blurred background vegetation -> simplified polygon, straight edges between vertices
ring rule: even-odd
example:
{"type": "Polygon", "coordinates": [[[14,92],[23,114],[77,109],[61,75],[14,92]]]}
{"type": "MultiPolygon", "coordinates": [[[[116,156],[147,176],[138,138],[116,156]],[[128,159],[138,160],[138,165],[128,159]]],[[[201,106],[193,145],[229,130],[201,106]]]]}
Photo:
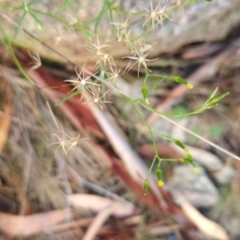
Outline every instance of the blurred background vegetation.
{"type": "MultiPolygon", "coordinates": [[[[181,159],[184,153],[174,145],[156,135],[155,150],[150,135],[131,103],[121,93],[133,98],[140,98],[145,75],[143,66],[139,70],[137,64],[128,71],[124,71],[130,62],[122,57],[132,56],[124,41],[113,32],[113,26],[120,26],[116,23],[128,23],[127,32],[132,39],[142,36],[151,49],[147,59],[158,59],[146,64],[153,74],[181,76],[195,86],[191,89],[165,78],[156,86],[158,78],[149,76],[147,83],[149,89],[155,89],[149,93],[150,106],[161,112],[177,115],[197,110],[217,86],[220,93],[231,92],[216,107],[200,114],[173,119],[179,124],[218,145],[239,157],[240,112],[239,83],[240,63],[240,0],[184,1],[93,1],[84,0],[24,1],[0,1],[0,162],[0,229],[1,239],[124,239],[151,240],[164,239],[168,240],[183,239],[240,239],[240,208],[238,202],[240,195],[239,181],[240,166],[239,161],[191,135],[177,126],[138,106],[139,111],[153,131],[181,141],[190,151],[200,171],[196,176],[191,166],[170,159],[181,159]],[[108,45],[107,50],[119,70],[117,78],[110,83],[121,91],[110,90],[105,100],[113,103],[101,104],[103,111],[87,99],[80,101],[79,93],[65,101],[73,87],[63,80],[76,78],[75,66],[85,67],[89,73],[101,75],[103,71],[96,66],[97,59],[89,48],[89,43],[96,35],[101,43],[108,45]],[[161,157],[169,160],[161,164],[165,185],[161,187],[151,188],[145,197],[143,193],[143,181],[154,157],[156,149],[161,157]],[[158,24],[150,31],[151,25],[143,27],[146,20],[146,9],[151,9],[151,5],[169,9],[169,19],[165,17],[162,25],[158,24]],[[125,155],[131,151],[131,162],[125,161],[125,155]]],[[[109,84],[103,85],[102,92],[109,88],[109,84]]]]}

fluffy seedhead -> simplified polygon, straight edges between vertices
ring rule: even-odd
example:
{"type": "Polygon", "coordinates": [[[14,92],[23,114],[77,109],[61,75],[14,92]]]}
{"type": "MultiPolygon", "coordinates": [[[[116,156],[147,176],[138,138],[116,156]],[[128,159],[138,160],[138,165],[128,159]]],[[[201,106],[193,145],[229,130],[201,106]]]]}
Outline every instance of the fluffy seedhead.
{"type": "Polygon", "coordinates": [[[171,6],[176,7],[180,10],[184,10],[184,4],[186,3],[181,0],[177,0],[172,4],[171,5],[171,6]]]}
{"type": "Polygon", "coordinates": [[[126,69],[126,71],[129,71],[134,65],[138,64],[138,76],[139,78],[139,73],[141,65],[143,65],[145,69],[149,70],[147,71],[152,71],[148,69],[146,62],[157,60],[159,58],[153,59],[149,59],[145,58],[149,55],[150,52],[149,52],[145,54],[143,53],[145,52],[141,52],[137,50],[135,50],[135,56],[127,56],[122,58],[126,58],[130,59],[130,61],[126,69]],[[133,60],[137,61],[135,63],[131,65],[131,61],[133,60]]]}
{"type": "Polygon", "coordinates": [[[77,17],[75,17],[70,14],[65,14],[65,18],[69,25],[74,25],[78,23],[78,21],[77,17]]]}
{"type": "Polygon", "coordinates": [[[130,24],[129,23],[129,15],[127,19],[125,20],[127,21],[114,22],[110,23],[115,26],[116,26],[116,27],[120,32],[125,33],[126,33],[128,28],[129,28],[130,24]]]}
{"type": "Polygon", "coordinates": [[[33,60],[30,64],[32,70],[34,70],[38,68],[42,65],[40,57],[38,54],[32,54],[29,50],[28,54],[29,52],[29,55],[32,59],[33,60]]]}
{"type": "Polygon", "coordinates": [[[81,93],[82,95],[80,99],[81,100],[83,96],[83,93],[85,89],[90,89],[88,88],[92,85],[97,86],[99,86],[99,84],[94,83],[88,80],[92,77],[91,76],[85,77],[84,76],[85,70],[84,72],[85,67],[82,68],[80,73],[78,73],[78,70],[76,65],[75,70],[75,71],[77,75],[77,79],[74,79],[64,80],[64,82],[69,82],[74,85],[74,87],[69,93],[73,92],[75,90],[80,88],[81,89],[81,93]]]}
{"type": "Polygon", "coordinates": [[[100,90],[98,90],[97,96],[92,90],[91,93],[93,97],[93,100],[86,102],[85,103],[85,104],[91,102],[97,104],[103,111],[103,106],[102,108],[101,103],[113,103],[109,101],[102,100],[106,95],[109,91],[109,90],[105,92],[101,97],[100,94],[100,90]]]}
{"type": "Polygon", "coordinates": [[[53,39],[55,45],[59,45],[64,39],[65,32],[62,26],[59,26],[55,29],[53,29],[55,35],[53,39]]]}
{"type": "Polygon", "coordinates": [[[102,63],[105,67],[107,70],[111,65],[115,66],[115,63],[113,57],[109,55],[108,51],[107,51],[103,49],[108,48],[111,46],[108,44],[101,44],[97,35],[95,39],[94,37],[93,40],[87,48],[90,52],[94,53],[94,57],[96,60],[96,65],[98,65],[102,63]]]}
{"type": "Polygon", "coordinates": [[[167,14],[166,12],[167,2],[164,7],[161,8],[160,3],[154,8],[151,0],[150,1],[150,9],[146,9],[147,13],[145,14],[146,18],[145,23],[144,21],[143,27],[149,22],[151,22],[153,30],[155,27],[155,23],[162,25],[163,23],[164,18],[166,18],[170,19],[167,14]]]}
{"type": "Polygon", "coordinates": [[[116,65],[112,56],[110,56],[108,52],[104,53],[102,55],[98,56],[97,61],[96,65],[97,64],[98,64],[102,63],[106,69],[110,69],[111,67],[115,67],[116,65]]]}
{"type": "Polygon", "coordinates": [[[61,148],[66,155],[70,150],[74,150],[77,145],[78,144],[84,141],[86,139],[81,139],[79,134],[77,137],[71,137],[64,132],[65,131],[60,131],[60,136],[56,134],[52,134],[57,140],[57,141],[50,144],[47,146],[56,145],[57,145],[57,147],[55,151],[55,157],[57,152],[57,151],[61,148]]]}
{"type": "Polygon", "coordinates": [[[120,75],[121,69],[117,69],[117,67],[113,66],[115,67],[112,66],[109,68],[110,72],[108,72],[109,76],[108,80],[112,80],[114,83],[116,80],[117,79],[122,75],[120,75]]]}
{"type": "Polygon", "coordinates": [[[89,51],[94,53],[96,57],[103,55],[102,49],[107,48],[111,47],[110,46],[109,44],[101,44],[99,39],[98,34],[96,37],[92,39],[92,43],[89,44],[89,46],[87,46],[87,48],[89,51]]]}

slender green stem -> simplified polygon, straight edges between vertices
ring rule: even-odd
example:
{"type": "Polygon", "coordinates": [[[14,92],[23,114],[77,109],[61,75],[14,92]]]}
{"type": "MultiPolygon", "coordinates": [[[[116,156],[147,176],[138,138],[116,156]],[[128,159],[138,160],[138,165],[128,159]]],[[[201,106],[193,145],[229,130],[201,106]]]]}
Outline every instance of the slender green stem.
{"type": "Polygon", "coordinates": [[[0,30],[3,35],[5,40],[7,43],[7,44],[9,51],[11,54],[15,63],[19,70],[22,74],[31,84],[35,84],[31,78],[30,78],[22,67],[20,63],[17,58],[13,49],[11,40],[4,30],[3,30],[2,26],[0,26],[0,30]]]}
{"type": "Polygon", "coordinates": [[[147,127],[149,131],[150,135],[152,139],[154,149],[156,157],[157,155],[158,157],[158,150],[155,138],[154,137],[154,133],[153,135],[152,129],[149,125],[145,120],[141,113],[140,112],[137,108],[135,104],[133,104],[135,103],[131,101],[131,103],[134,109],[138,115],[139,117],[142,121],[147,127]]]}
{"type": "Polygon", "coordinates": [[[147,182],[148,180],[148,179],[152,170],[153,167],[157,158],[156,154],[149,169],[146,179],[147,182]]]}

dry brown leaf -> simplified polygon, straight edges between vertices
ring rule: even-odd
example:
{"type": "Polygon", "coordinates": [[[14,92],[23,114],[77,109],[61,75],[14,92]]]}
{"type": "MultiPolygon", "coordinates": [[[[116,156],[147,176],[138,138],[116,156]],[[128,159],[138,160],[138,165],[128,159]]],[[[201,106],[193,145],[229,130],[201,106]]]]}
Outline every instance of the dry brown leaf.
{"type": "Polygon", "coordinates": [[[12,92],[10,87],[5,79],[1,79],[0,95],[2,99],[0,100],[4,103],[0,106],[1,111],[0,114],[0,152],[2,151],[6,143],[8,138],[8,134],[11,122],[11,118],[10,117],[12,113],[12,108],[11,104],[12,92]]]}
{"type": "Polygon", "coordinates": [[[4,213],[0,212],[0,231],[7,235],[12,237],[23,236],[31,236],[39,233],[70,217],[71,217],[72,214],[70,210],[64,209],[63,210],[59,210],[42,213],[26,216],[21,216],[9,214],[4,213]]]}
{"type": "Polygon", "coordinates": [[[3,114],[0,115],[0,152],[2,151],[6,143],[8,138],[8,134],[11,122],[11,118],[9,116],[11,115],[12,111],[12,107],[10,106],[4,106],[3,110],[3,114]]]}
{"type": "MultiPolygon", "coordinates": [[[[67,198],[71,204],[75,207],[87,208],[95,212],[98,212],[108,207],[117,201],[112,200],[107,198],[95,195],[89,194],[73,194],[68,196],[67,197],[67,198]]],[[[123,217],[131,215],[134,211],[134,207],[132,204],[128,203],[119,202],[118,204],[118,208],[115,208],[112,212],[113,215],[117,217],[123,217]]]]}
{"type": "Polygon", "coordinates": [[[90,240],[94,239],[94,238],[102,226],[109,216],[115,213],[120,208],[121,210],[121,203],[119,202],[113,202],[101,211],[98,214],[91,224],[87,230],[87,231],[84,237],[83,236],[83,240],[90,240]]]}
{"type": "Polygon", "coordinates": [[[185,200],[184,199],[181,203],[181,206],[183,211],[192,222],[197,226],[199,230],[208,236],[215,239],[222,240],[228,240],[229,238],[225,230],[218,224],[208,219],[201,214],[195,207],[185,200]]]}

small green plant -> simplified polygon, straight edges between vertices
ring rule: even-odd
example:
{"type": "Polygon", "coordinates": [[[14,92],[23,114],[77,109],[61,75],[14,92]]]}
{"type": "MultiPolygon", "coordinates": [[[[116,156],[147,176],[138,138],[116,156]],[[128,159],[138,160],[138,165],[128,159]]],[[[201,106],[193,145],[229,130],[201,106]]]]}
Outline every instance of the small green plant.
{"type": "MultiPolygon", "coordinates": [[[[17,66],[26,79],[33,83],[31,79],[22,67],[18,60],[14,51],[14,46],[24,46],[23,41],[18,36],[20,32],[24,32],[29,36],[41,43],[46,47],[74,65],[76,74],[76,79],[65,79],[64,81],[73,85],[72,91],[57,104],[60,104],[76,95],[80,95],[80,100],[84,102],[84,94],[88,93],[93,100],[82,103],[86,104],[91,103],[96,104],[104,111],[103,103],[112,103],[106,99],[107,93],[112,90],[117,91],[122,94],[123,98],[131,104],[134,110],[148,129],[155,149],[155,156],[151,166],[144,182],[144,194],[147,194],[148,188],[148,178],[157,160],[157,168],[156,173],[159,187],[164,184],[161,166],[162,161],[179,161],[192,165],[195,173],[199,173],[190,151],[178,140],[169,137],[159,133],[155,133],[145,120],[140,110],[142,108],[155,113],[176,125],[178,124],[168,118],[184,117],[200,113],[213,107],[229,93],[217,95],[218,88],[216,88],[208,98],[205,103],[196,110],[191,112],[184,111],[172,114],[167,114],[159,112],[150,106],[149,95],[165,80],[170,80],[185,85],[191,90],[194,86],[185,79],[180,76],[161,74],[157,74],[152,71],[148,65],[149,62],[158,60],[155,58],[148,58],[153,49],[151,44],[147,42],[147,38],[150,33],[154,33],[157,27],[163,27],[165,20],[169,20],[176,11],[180,11],[184,14],[182,10],[186,7],[200,1],[196,0],[181,1],[177,0],[172,4],[160,1],[155,7],[151,0],[149,2],[149,8],[133,12],[128,12],[117,5],[116,1],[112,0],[106,0],[96,16],[84,22],[74,13],[74,9],[82,7],[77,5],[71,0],[64,0],[56,11],[48,12],[35,8],[36,4],[40,4],[42,0],[31,0],[29,1],[21,0],[20,5],[14,1],[10,3],[0,3],[0,6],[3,10],[2,17],[13,26],[14,30],[12,36],[2,24],[0,31],[3,40],[6,44],[17,66]],[[98,68],[98,72],[94,73],[88,72],[84,66],[80,66],[67,57],[55,50],[65,37],[66,29],[71,32],[75,32],[81,34],[85,39],[87,43],[85,47],[90,53],[98,68]],[[144,76],[141,89],[142,97],[137,99],[127,95],[118,88],[115,83],[120,76],[134,68],[137,65],[137,78],[144,76]],[[155,137],[156,134],[162,138],[173,143],[185,151],[185,157],[180,159],[164,159],[158,154],[155,137]],[[49,18],[54,26],[49,26],[54,29],[54,36],[50,45],[42,41],[36,36],[31,33],[24,28],[24,22],[27,16],[31,17],[39,31],[44,31],[48,22],[44,22],[45,17],[49,18]],[[126,69],[119,68],[114,57],[110,55],[109,51],[112,46],[112,43],[124,45],[130,54],[122,57],[126,62],[126,69]],[[109,34],[101,34],[101,25],[106,17],[109,24],[109,34]],[[148,84],[149,77],[157,79],[154,87],[150,88],[148,84]],[[135,28],[142,29],[142,32],[137,36],[133,34],[135,28]],[[20,18],[16,20],[12,19],[14,13],[18,13],[20,18]],[[65,14],[64,19],[61,15],[67,11],[73,14],[65,14]],[[3,12],[7,9],[7,13],[3,12]]],[[[72,138],[59,129],[59,135],[55,134],[58,142],[52,143],[58,145],[56,152],[61,148],[65,154],[76,146],[82,140],[78,137],[72,138]]],[[[38,55],[31,54],[33,61],[32,68],[33,70],[41,66],[41,61],[38,55]]],[[[91,1],[85,8],[89,7],[95,1],[91,1]]]]}

